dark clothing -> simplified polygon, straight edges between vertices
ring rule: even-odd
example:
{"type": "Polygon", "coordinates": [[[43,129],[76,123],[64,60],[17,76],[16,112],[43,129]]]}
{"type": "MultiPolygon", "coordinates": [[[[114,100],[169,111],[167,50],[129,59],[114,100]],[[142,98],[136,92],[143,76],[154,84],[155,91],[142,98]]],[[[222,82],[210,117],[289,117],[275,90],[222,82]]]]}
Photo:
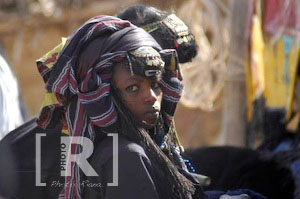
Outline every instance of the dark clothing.
{"type": "Polygon", "coordinates": [[[107,183],[113,183],[113,146],[112,137],[108,137],[103,140],[95,150],[91,163],[92,166],[100,176],[96,177],[89,177],[87,181],[95,183],[101,182],[101,188],[86,188],[86,194],[85,198],[94,199],[92,198],[102,199],[120,199],[124,198],[137,199],[143,198],[144,199],[158,199],[159,197],[156,188],[154,175],[150,160],[148,158],[143,148],[137,144],[130,141],[125,137],[120,135],[118,138],[119,143],[118,162],[118,186],[107,186],[107,183]]]}
{"type": "Polygon", "coordinates": [[[190,159],[195,168],[196,171],[211,178],[211,183],[208,187],[204,187],[205,190],[219,190],[223,191],[241,189],[250,189],[267,197],[267,198],[278,199],[290,199],[294,198],[295,185],[291,170],[282,162],[280,162],[275,158],[250,149],[226,146],[221,146],[219,147],[202,147],[186,150],[183,156],[190,159]]]}
{"type": "Polygon", "coordinates": [[[224,192],[226,191],[210,191],[204,192],[208,195],[208,199],[219,199],[223,194],[230,196],[240,196],[240,199],[246,198],[253,199],[267,199],[266,197],[258,193],[251,191],[253,190],[244,189],[240,189],[238,190],[230,191],[224,192]],[[245,197],[242,197],[243,196],[245,197]]]}
{"type": "MultiPolygon", "coordinates": [[[[60,176],[60,141],[61,133],[60,126],[52,130],[44,130],[37,126],[36,119],[33,119],[8,134],[0,143],[0,194],[8,198],[25,199],[57,198],[61,189],[63,188],[64,178],[60,176]],[[48,185],[40,187],[35,186],[35,167],[36,159],[35,155],[36,139],[34,135],[43,133],[47,134],[41,138],[41,182],[48,185]]],[[[154,176],[151,163],[142,147],[130,141],[123,136],[119,136],[118,179],[118,187],[106,186],[108,183],[112,183],[113,158],[112,153],[112,137],[107,137],[97,146],[95,146],[95,151],[91,159],[91,164],[100,177],[88,177],[85,182],[86,198],[106,198],[113,199],[128,198],[159,199],[158,194],[156,189],[154,176]],[[97,185],[100,181],[101,187],[90,188],[91,184],[97,185]],[[103,194],[104,197],[99,197],[103,194]]]]}
{"type": "Polygon", "coordinates": [[[0,143],[0,195],[6,198],[26,199],[30,198],[35,199],[57,198],[58,192],[61,188],[52,184],[58,181],[62,182],[64,180],[60,176],[60,171],[59,167],[60,161],[60,138],[61,134],[59,129],[47,130],[42,129],[37,126],[36,119],[32,119],[8,134],[0,143]],[[41,177],[40,182],[48,184],[45,186],[36,186],[36,180],[35,178],[36,174],[35,170],[36,158],[36,134],[40,134],[45,132],[46,136],[41,137],[41,177]]]}
{"type": "MultiPolygon", "coordinates": [[[[37,126],[36,119],[33,119],[8,134],[0,143],[0,195],[10,199],[48,199],[52,199],[57,198],[64,185],[64,177],[60,177],[60,139],[62,135],[60,126],[52,130],[44,130],[37,126]],[[35,155],[36,141],[36,134],[46,133],[46,136],[41,137],[41,177],[40,182],[48,184],[46,186],[36,187],[35,176],[35,167],[36,159],[35,155]]],[[[91,199],[95,198],[100,199],[136,199],[159,199],[152,165],[143,148],[139,145],[129,140],[123,136],[119,134],[118,139],[118,186],[107,186],[107,183],[113,183],[113,152],[112,137],[106,137],[94,147],[94,153],[89,162],[99,175],[98,177],[91,177],[85,178],[84,190],[86,199],[91,199]]],[[[206,192],[208,198],[215,197],[217,192],[206,192]]],[[[194,199],[207,198],[201,194],[201,196],[193,196],[194,199]]],[[[240,192],[244,194],[249,192],[240,192]]],[[[197,190],[202,193],[201,189],[197,190]]]]}

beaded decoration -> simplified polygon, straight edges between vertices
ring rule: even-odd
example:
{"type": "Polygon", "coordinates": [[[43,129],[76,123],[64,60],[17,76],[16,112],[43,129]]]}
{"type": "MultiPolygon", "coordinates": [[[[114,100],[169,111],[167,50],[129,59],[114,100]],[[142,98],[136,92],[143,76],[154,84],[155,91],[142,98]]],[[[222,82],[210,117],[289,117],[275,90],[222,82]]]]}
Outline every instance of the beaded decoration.
{"type": "Polygon", "coordinates": [[[155,77],[159,78],[161,76],[163,68],[165,64],[165,63],[160,55],[156,50],[151,47],[141,47],[137,49],[128,53],[127,57],[128,65],[132,76],[134,74],[142,75],[146,77],[155,77]]]}
{"type": "Polygon", "coordinates": [[[168,32],[170,32],[174,39],[174,44],[176,48],[183,43],[186,43],[190,41],[195,39],[194,35],[189,31],[189,29],[182,20],[178,18],[175,14],[171,14],[162,20],[141,27],[149,33],[156,32],[154,31],[160,30],[162,33],[166,28],[168,32]]]}

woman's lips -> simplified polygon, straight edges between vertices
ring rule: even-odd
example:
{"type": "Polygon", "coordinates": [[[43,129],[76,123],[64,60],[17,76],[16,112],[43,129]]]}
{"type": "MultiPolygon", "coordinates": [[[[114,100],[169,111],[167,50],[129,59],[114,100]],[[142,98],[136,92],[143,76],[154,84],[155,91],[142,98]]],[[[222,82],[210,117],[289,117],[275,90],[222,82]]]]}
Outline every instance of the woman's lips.
{"type": "Polygon", "coordinates": [[[153,108],[146,109],[146,110],[143,115],[143,118],[141,122],[142,126],[146,128],[153,128],[157,123],[159,116],[160,112],[159,109],[152,107],[153,108]]]}
{"type": "Polygon", "coordinates": [[[159,115],[159,111],[157,110],[151,110],[153,111],[149,111],[145,113],[145,120],[148,122],[152,122],[150,121],[156,122],[157,118],[158,120],[159,115]]]}

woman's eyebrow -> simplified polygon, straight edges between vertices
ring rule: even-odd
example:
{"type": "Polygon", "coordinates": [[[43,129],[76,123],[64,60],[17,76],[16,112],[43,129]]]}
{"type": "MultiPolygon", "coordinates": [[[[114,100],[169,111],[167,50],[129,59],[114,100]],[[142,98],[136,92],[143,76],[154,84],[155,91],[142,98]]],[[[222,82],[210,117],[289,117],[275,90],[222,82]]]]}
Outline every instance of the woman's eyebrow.
{"type": "Polygon", "coordinates": [[[131,78],[130,76],[127,80],[126,78],[126,82],[131,82],[135,81],[142,82],[144,81],[144,78],[143,77],[133,76],[131,78]]]}

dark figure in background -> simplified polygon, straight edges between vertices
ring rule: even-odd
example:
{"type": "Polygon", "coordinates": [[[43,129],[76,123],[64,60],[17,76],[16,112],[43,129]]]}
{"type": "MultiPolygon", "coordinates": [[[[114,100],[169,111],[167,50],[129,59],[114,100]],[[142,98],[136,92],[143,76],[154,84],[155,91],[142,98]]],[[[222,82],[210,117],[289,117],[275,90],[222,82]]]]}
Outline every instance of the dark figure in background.
{"type": "Polygon", "coordinates": [[[265,196],[270,199],[289,199],[300,198],[295,196],[295,186],[293,174],[286,164],[296,158],[300,156],[300,151],[294,153],[293,158],[288,154],[281,153],[275,156],[270,154],[266,154],[250,149],[226,146],[224,147],[202,147],[191,149],[187,149],[184,154],[184,157],[190,159],[195,168],[196,171],[202,174],[209,176],[211,179],[211,183],[208,187],[204,187],[205,190],[221,190],[223,191],[239,189],[250,189],[265,196]],[[290,160],[287,159],[289,156],[290,160]]]}
{"type": "Polygon", "coordinates": [[[122,19],[128,20],[135,25],[143,28],[160,44],[163,49],[176,49],[180,63],[190,62],[197,54],[198,47],[196,43],[195,38],[191,31],[182,20],[181,20],[174,14],[159,10],[153,7],[142,5],[136,5],[125,9],[116,16],[122,19]]]}
{"type": "MultiPolygon", "coordinates": [[[[263,117],[264,115],[263,122],[263,127],[264,139],[262,143],[258,148],[258,150],[264,153],[271,153],[276,156],[281,157],[282,162],[286,163],[292,171],[294,176],[297,189],[297,196],[300,198],[300,148],[299,149],[300,143],[300,128],[299,124],[297,128],[294,132],[287,128],[289,121],[286,121],[285,116],[285,111],[281,109],[269,108],[264,108],[263,113],[264,111],[263,117]]],[[[299,97],[295,99],[295,103],[299,103],[299,97]]],[[[300,96],[297,93],[296,96],[300,96]]],[[[294,111],[297,112],[297,109],[294,111]]]]}

